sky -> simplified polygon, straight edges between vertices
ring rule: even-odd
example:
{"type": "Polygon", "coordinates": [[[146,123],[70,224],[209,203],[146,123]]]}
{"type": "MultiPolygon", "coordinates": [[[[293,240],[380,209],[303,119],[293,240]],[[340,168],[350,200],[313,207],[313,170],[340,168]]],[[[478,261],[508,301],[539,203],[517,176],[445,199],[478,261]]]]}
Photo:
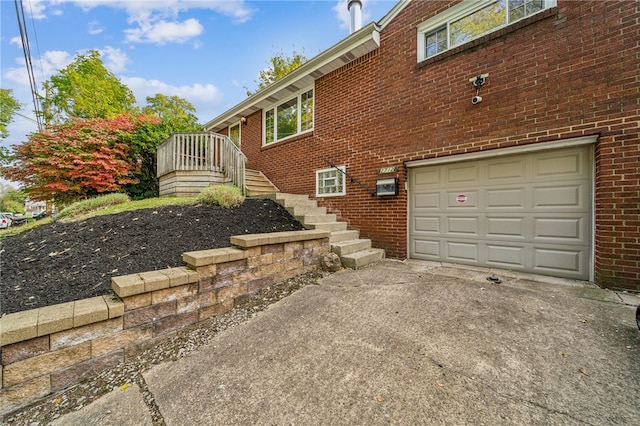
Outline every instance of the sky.
{"type": "MultiPolygon", "coordinates": [[[[289,55],[295,50],[310,59],[349,35],[349,16],[346,0],[291,1],[199,0],[17,0],[22,2],[37,89],[41,91],[43,82],[71,63],[78,54],[85,54],[90,50],[98,50],[107,69],[132,90],[140,106],[146,105],[146,97],[160,93],[169,96],[176,95],[193,103],[200,122],[204,124],[245,99],[247,89],[256,90],[259,71],[267,67],[267,60],[280,52],[289,55]]],[[[20,36],[14,0],[0,0],[0,88],[11,90],[23,107],[8,128],[10,135],[0,145],[7,147],[26,141],[30,133],[38,131],[33,113],[34,109],[20,36]]],[[[395,0],[363,0],[362,25],[379,20],[396,4],[395,0]]],[[[0,184],[18,187],[18,183],[0,180],[0,184]]]]}

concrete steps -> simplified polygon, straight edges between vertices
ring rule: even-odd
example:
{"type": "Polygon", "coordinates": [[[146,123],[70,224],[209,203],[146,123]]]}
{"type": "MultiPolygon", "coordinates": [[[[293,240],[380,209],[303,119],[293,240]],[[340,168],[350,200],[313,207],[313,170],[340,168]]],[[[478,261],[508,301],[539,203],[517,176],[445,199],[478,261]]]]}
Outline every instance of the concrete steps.
{"type": "Polygon", "coordinates": [[[281,205],[308,229],[326,230],[331,232],[330,238],[331,250],[341,258],[343,266],[354,269],[358,269],[383,259],[385,255],[384,250],[372,248],[370,239],[360,239],[358,230],[347,230],[347,222],[338,222],[335,214],[326,214],[326,208],[317,206],[316,201],[309,199],[307,195],[290,194],[275,192],[262,195],[262,198],[272,199],[281,205]]]}

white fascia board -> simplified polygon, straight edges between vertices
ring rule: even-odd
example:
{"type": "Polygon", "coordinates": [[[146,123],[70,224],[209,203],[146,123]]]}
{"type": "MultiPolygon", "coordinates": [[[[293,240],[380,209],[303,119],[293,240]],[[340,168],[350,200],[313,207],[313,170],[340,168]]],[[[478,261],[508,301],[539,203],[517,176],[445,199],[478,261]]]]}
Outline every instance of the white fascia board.
{"type": "Polygon", "coordinates": [[[378,21],[378,26],[380,27],[380,31],[383,31],[386,26],[412,1],[410,0],[400,0],[385,16],[378,21]]]}
{"type": "Polygon", "coordinates": [[[308,61],[286,76],[246,99],[224,113],[208,122],[204,126],[207,131],[218,131],[239,120],[240,118],[284,99],[292,93],[312,85],[316,79],[380,47],[380,36],[378,24],[372,22],[308,61]]]}

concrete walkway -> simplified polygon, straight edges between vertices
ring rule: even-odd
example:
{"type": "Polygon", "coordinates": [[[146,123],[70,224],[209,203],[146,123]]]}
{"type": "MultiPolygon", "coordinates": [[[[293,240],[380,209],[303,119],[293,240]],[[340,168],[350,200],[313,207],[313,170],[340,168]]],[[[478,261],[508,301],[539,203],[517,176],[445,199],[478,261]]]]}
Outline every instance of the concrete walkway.
{"type": "MultiPolygon", "coordinates": [[[[213,343],[178,361],[159,365],[144,373],[145,384],[153,394],[167,425],[311,425],[444,424],[637,425],[640,418],[640,334],[635,323],[635,308],[640,298],[566,280],[534,281],[536,277],[513,274],[506,276],[494,271],[453,268],[431,263],[385,261],[359,271],[344,271],[325,278],[320,285],[306,287],[275,304],[246,323],[218,334],[213,343]],[[485,278],[495,272],[502,283],[490,282],[485,278]]],[[[123,392],[115,391],[79,411],[59,418],[57,424],[152,424],[138,387],[133,385],[123,392]]]]}

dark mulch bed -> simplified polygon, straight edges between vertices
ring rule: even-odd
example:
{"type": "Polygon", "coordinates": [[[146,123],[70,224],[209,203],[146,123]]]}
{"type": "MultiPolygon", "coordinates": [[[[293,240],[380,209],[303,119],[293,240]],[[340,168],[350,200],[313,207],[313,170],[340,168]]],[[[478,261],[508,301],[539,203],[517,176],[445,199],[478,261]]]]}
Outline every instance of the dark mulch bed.
{"type": "Polygon", "coordinates": [[[216,206],[184,205],[167,206],[155,209],[145,209],[97,217],[70,223],[54,222],[0,241],[0,315],[111,293],[111,277],[184,265],[182,257],[183,252],[232,246],[228,239],[234,235],[299,230],[305,229],[283,207],[270,200],[247,199],[239,208],[227,209],[216,206]]]}

